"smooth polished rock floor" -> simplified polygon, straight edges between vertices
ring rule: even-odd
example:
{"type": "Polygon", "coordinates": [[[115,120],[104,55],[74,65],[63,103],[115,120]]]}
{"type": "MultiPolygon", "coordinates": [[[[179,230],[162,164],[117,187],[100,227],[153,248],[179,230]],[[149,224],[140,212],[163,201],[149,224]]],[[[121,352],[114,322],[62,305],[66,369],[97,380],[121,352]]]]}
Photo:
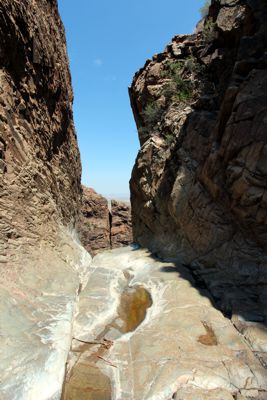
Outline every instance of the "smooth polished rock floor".
{"type": "MultiPolygon", "coordinates": [[[[74,322],[72,347],[69,357],[63,396],[64,400],[167,400],[171,399],[184,400],[219,400],[255,398],[266,399],[267,383],[267,371],[255,355],[242,335],[237,331],[232,322],[216,309],[206,292],[202,289],[197,288],[192,276],[184,267],[156,260],[147,250],[128,247],[100,253],[93,260],[90,277],[87,285],[80,295],[79,309],[74,322]]],[[[266,329],[262,327],[261,335],[266,339],[266,329]]]]}
{"type": "Polygon", "coordinates": [[[25,245],[24,238],[18,239],[20,252],[16,248],[13,253],[10,245],[7,263],[0,266],[0,400],[59,400],[61,396],[62,386],[65,374],[65,366],[71,344],[73,319],[75,314],[79,291],[87,282],[90,271],[91,257],[75,239],[71,232],[62,226],[62,230],[58,232],[56,244],[43,240],[39,242],[29,239],[25,245]]]}

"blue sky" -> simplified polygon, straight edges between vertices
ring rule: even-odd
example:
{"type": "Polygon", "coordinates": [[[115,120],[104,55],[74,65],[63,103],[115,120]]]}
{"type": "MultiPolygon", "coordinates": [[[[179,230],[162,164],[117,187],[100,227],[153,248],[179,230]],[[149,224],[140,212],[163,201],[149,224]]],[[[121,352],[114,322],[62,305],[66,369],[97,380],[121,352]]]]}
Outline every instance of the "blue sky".
{"type": "Polygon", "coordinates": [[[59,9],[66,31],[74,94],[74,117],[83,166],[82,183],[105,195],[127,196],[129,191],[128,184],[135,158],[139,148],[137,132],[130,106],[127,87],[131,84],[134,73],[145,64],[146,59],[151,58],[153,54],[161,52],[174,35],[192,32],[197,22],[200,18],[199,10],[205,0],[86,0],[59,0],[59,9]]]}

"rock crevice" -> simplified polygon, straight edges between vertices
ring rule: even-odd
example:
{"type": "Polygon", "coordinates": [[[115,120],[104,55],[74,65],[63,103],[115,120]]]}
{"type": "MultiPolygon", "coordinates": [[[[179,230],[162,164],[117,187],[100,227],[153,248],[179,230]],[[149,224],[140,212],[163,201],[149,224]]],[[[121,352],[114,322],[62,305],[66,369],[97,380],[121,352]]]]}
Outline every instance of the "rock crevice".
{"type": "Polygon", "coordinates": [[[128,245],[132,242],[132,235],[131,212],[130,204],[122,201],[114,200],[109,201],[92,189],[83,186],[82,204],[79,227],[81,241],[85,248],[93,255],[94,255],[101,251],[128,245]]]}

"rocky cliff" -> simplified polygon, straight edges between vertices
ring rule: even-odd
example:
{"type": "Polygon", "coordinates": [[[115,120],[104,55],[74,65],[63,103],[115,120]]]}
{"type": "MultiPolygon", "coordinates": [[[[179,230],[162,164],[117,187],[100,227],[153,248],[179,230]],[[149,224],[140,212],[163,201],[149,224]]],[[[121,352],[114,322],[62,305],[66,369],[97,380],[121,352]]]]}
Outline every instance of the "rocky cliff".
{"type": "Polygon", "coordinates": [[[108,200],[90,188],[83,186],[82,191],[82,203],[79,227],[80,238],[83,245],[92,255],[94,255],[104,250],[129,245],[132,241],[131,209],[129,204],[115,200],[111,200],[109,207],[108,200]]]}
{"type": "Polygon", "coordinates": [[[82,203],[81,214],[80,218],[79,229],[81,241],[86,249],[92,254],[96,254],[97,252],[102,251],[106,249],[110,249],[110,214],[108,206],[108,201],[104,197],[97,193],[91,188],[87,188],[83,186],[82,203]]]}
{"type": "Polygon", "coordinates": [[[0,157],[1,185],[0,208],[1,215],[0,230],[0,261],[1,269],[0,280],[1,334],[0,338],[1,376],[1,399],[59,399],[65,370],[65,364],[71,340],[72,321],[75,309],[77,293],[87,280],[90,257],[76,240],[76,226],[80,197],[80,176],[81,168],[72,115],[72,103],[73,97],[66,48],[64,30],[58,12],[56,0],[19,1],[2,0],[0,6],[0,157]]]}
{"type": "Polygon", "coordinates": [[[178,258],[183,262],[211,273],[216,266],[225,275],[226,270],[231,274],[231,282],[236,278],[251,282],[266,282],[267,276],[267,205],[266,189],[267,165],[266,161],[267,137],[266,112],[267,104],[267,66],[266,61],[267,29],[266,24],[267,6],[265,2],[254,0],[234,0],[220,1],[214,0],[207,17],[199,25],[194,35],[175,36],[163,53],[155,55],[135,76],[130,91],[131,102],[138,129],[141,146],[131,179],[134,239],[143,245],[164,256],[178,258]]]}
{"type": "MultiPolygon", "coordinates": [[[[141,147],[132,173],[131,192],[134,240],[161,256],[175,259],[190,267],[200,283],[204,284],[212,293],[217,303],[229,315],[240,315],[247,321],[266,322],[267,246],[267,152],[267,57],[267,3],[260,0],[213,0],[207,17],[199,23],[194,34],[174,37],[163,53],[155,55],[135,76],[130,91],[131,103],[138,130],[141,147]]],[[[254,334],[248,334],[242,321],[235,324],[251,339],[254,334]]]]}
{"type": "Polygon", "coordinates": [[[132,230],[131,213],[131,209],[130,204],[122,201],[115,200],[111,200],[111,248],[116,248],[128,245],[132,243],[132,230]]]}

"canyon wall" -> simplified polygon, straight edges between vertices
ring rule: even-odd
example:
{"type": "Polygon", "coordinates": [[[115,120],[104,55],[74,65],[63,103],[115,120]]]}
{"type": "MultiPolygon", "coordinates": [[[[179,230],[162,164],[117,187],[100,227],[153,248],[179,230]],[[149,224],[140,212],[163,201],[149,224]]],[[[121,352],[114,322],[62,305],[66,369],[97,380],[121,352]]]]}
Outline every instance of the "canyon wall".
{"type": "MultiPolygon", "coordinates": [[[[266,118],[267,104],[267,3],[260,0],[213,0],[208,14],[198,25],[194,34],[175,36],[162,54],[157,54],[136,74],[129,90],[132,107],[138,130],[141,147],[132,173],[131,184],[131,194],[134,240],[162,257],[175,259],[189,266],[203,280],[216,298],[230,297],[231,287],[252,286],[258,291],[254,297],[254,308],[266,304],[267,296],[267,191],[267,122],[266,118]]],[[[233,302],[239,303],[239,310],[246,295],[241,290],[238,296],[235,291],[235,300],[230,298],[222,300],[226,309],[230,307],[233,313],[233,302]]],[[[259,318],[267,318],[262,310],[259,318]]]]}
{"type": "Polygon", "coordinates": [[[81,166],[72,116],[72,105],[73,97],[66,48],[64,29],[59,16],[56,0],[28,0],[22,1],[2,0],[0,6],[0,161],[1,185],[0,208],[1,215],[0,228],[0,289],[1,325],[0,348],[1,400],[59,399],[65,371],[65,364],[70,346],[73,316],[75,312],[77,295],[87,281],[90,256],[81,246],[76,238],[76,227],[81,194],[80,183],[81,166]]]}
{"type": "Polygon", "coordinates": [[[131,212],[130,204],[121,201],[111,200],[109,205],[108,200],[90,188],[83,186],[82,189],[82,204],[79,225],[79,232],[81,241],[84,247],[93,255],[105,250],[107,250],[128,245],[132,243],[132,235],[131,212]]]}

